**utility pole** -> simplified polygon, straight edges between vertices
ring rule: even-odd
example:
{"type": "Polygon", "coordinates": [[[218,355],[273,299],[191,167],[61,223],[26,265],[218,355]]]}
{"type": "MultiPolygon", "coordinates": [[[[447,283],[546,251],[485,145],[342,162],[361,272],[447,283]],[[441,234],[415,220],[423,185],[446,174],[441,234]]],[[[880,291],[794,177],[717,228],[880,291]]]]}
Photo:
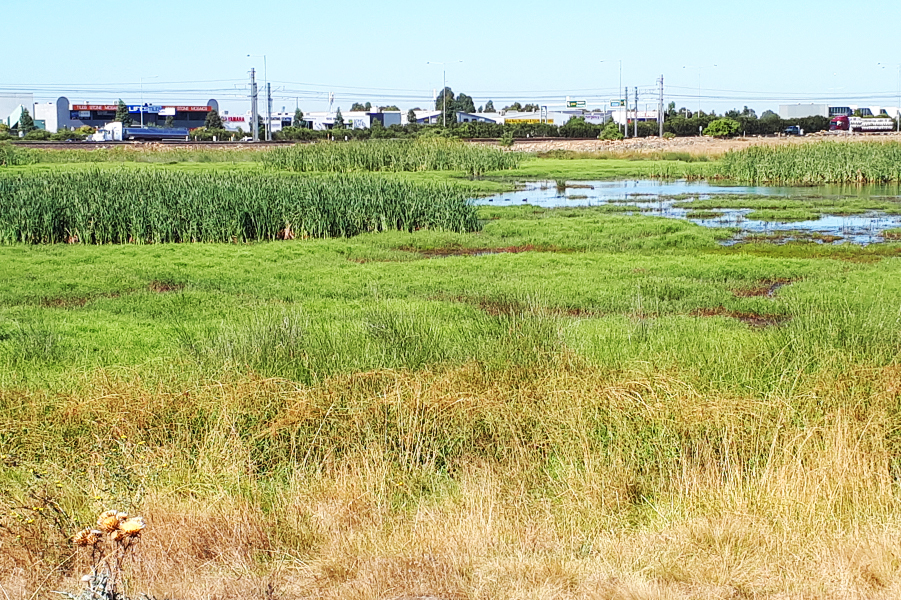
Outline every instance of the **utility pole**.
{"type": "Polygon", "coordinates": [[[639,108],[638,89],[637,85],[634,89],[635,95],[635,107],[634,122],[633,120],[634,126],[634,133],[633,137],[638,138],[638,112],[639,108]]]}
{"type": "Polygon", "coordinates": [[[271,94],[271,84],[267,81],[266,85],[267,93],[267,116],[266,137],[266,141],[272,141],[271,118],[272,99],[271,94]]]}
{"type": "Polygon", "coordinates": [[[664,78],[662,73],[658,81],[659,83],[658,117],[659,133],[659,137],[662,138],[664,133],[664,94],[663,90],[664,78]]]}
{"type": "Polygon", "coordinates": [[[627,138],[629,137],[628,125],[629,109],[629,93],[627,85],[624,89],[625,94],[624,113],[624,137],[627,138]]]}
{"type": "Polygon", "coordinates": [[[257,85],[255,79],[255,70],[253,67],[250,72],[251,86],[251,120],[252,140],[255,142],[259,141],[258,119],[257,100],[257,85]]]}

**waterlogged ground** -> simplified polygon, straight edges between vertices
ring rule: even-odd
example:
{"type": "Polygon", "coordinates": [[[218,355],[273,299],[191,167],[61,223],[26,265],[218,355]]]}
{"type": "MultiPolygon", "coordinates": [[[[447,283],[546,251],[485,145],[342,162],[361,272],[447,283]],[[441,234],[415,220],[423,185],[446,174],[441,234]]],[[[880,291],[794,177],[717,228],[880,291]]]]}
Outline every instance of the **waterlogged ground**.
{"type": "Polygon", "coordinates": [[[789,187],[722,185],[702,182],[646,180],[619,181],[537,181],[525,183],[518,190],[478,199],[477,204],[496,206],[532,205],[548,208],[588,206],[603,207],[610,211],[687,220],[706,227],[735,229],[735,237],[722,242],[727,244],[750,239],[767,239],[771,241],[813,240],[824,243],[851,243],[863,245],[886,241],[884,231],[901,228],[901,192],[898,185],[789,187]]]}

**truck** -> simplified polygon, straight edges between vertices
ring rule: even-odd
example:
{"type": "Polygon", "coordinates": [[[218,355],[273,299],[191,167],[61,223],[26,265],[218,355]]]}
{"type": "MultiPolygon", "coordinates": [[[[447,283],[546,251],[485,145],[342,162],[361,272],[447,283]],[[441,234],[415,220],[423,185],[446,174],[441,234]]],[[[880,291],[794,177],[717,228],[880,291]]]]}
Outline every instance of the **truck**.
{"type": "Polygon", "coordinates": [[[842,115],[831,118],[829,131],[845,131],[857,133],[869,133],[890,132],[894,130],[895,126],[894,120],[886,116],[872,117],[867,117],[847,116],[842,115]]]}

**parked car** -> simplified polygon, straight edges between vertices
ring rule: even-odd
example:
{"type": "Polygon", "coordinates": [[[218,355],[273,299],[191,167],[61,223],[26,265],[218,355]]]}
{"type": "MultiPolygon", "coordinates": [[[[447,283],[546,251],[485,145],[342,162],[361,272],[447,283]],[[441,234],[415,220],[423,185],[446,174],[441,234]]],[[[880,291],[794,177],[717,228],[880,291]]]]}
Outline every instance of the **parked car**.
{"type": "Polygon", "coordinates": [[[785,127],[784,132],[787,135],[796,135],[800,136],[803,135],[803,131],[800,127],[796,125],[785,127]]]}

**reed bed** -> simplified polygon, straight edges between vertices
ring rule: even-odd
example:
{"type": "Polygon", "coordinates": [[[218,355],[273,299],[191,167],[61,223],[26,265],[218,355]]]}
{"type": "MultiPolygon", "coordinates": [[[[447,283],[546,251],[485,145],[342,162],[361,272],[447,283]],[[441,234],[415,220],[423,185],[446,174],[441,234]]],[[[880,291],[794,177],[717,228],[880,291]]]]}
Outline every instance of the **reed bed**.
{"type": "Polygon", "coordinates": [[[159,164],[189,162],[198,163],[215,163],[260,162],[264,153],[264,148],[249,148],[245,146],[219,146],[209,149],[152,144],[131,145],[110,147],[53,149],[36,147],[28,148],[0,142],[0,166],[23,166],[39,164],[110,163],[140,163],[159,164]]]}
{"type": "Polygon", "coordinates": [[[300,172],[319,171],[343,173],[377,171],[463,171],[473,176],[479,176],[489,171],[508,170],[518,167],[524,157],[523,153],[507,152],[495,148],[442,139],[419,139],[415,140],[384,140],[358,141],[343,143],[327,142],[274,149],[263,155],[263,163],[275,169],[300,172]]]}
{"type": "Polygon", "coordinates": [[[901,143],[895,142],[867,141],[853,144],[829,141],[814,143],[780,146],[756,146],[726,153],[716,165],[715,176],[750,183],[806,185],[830,183],[868,184],[893,183],[901,182],[901,143]]]}
{"type": "Polygon", "coordinates": [[[206,173],[173,172],[160,169],[88,169],[72,172],[39,174],[0,178],[0,243],[91,243],[240,242],[308,237],[346,237],[368,232],[425,228],[458,232],[478,230],[477,214],[463,192],[452,186],[392,181],[365,175],[306,177],[288,177],[266,174],[206,173]]]}

